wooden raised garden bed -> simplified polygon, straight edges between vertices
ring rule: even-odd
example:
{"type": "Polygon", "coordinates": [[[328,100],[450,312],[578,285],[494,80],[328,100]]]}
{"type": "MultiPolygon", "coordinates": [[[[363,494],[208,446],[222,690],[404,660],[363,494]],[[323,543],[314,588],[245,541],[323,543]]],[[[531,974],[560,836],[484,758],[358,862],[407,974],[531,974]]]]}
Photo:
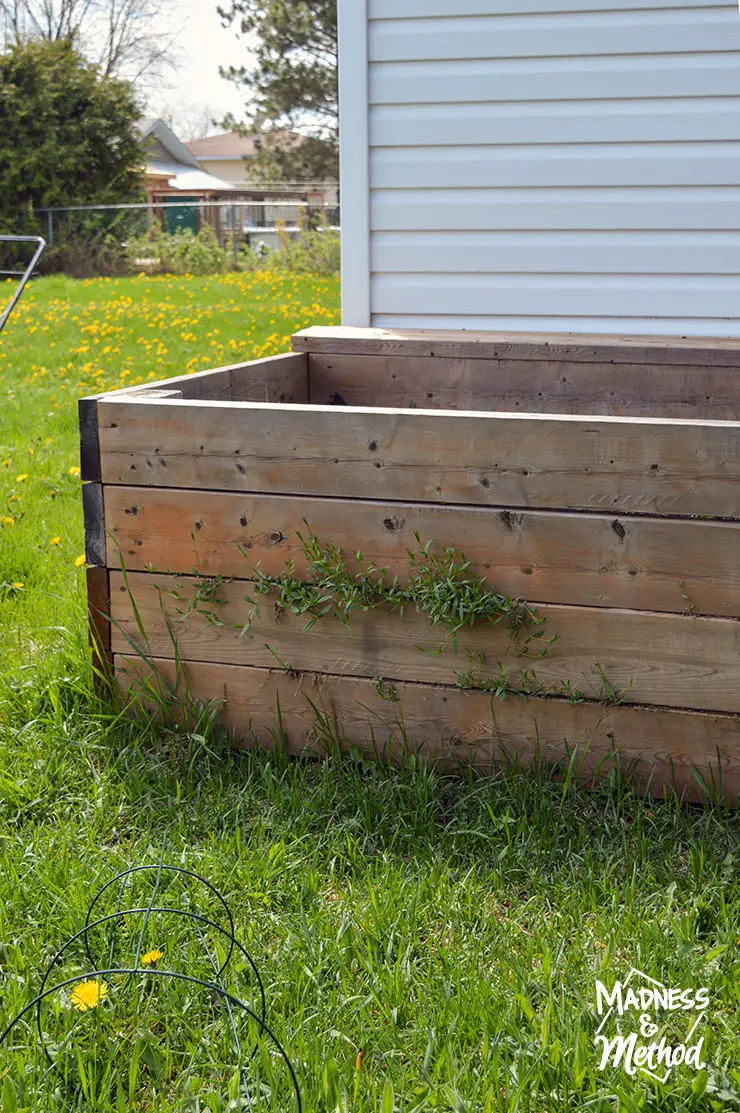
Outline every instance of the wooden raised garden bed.
{"type": "Polygon", "coordinates": [[[658,794],[668,786],[700,798],[702,782],[738,802],[740,780],[740,420],[740,342],[601,337],[315,328],[295,335],[292,354],[85,399],[80,402],[90,608],[102,659],[125,689],[150,674],[184,686],[199,701],[223,701],[221,716],[239,740],[284,741],[296,753],[324,744],[327,722],[360,751],[397,755],[404,747],[451,764],[468,761],[483,769],[512,758],[568,763],[584,778],[604,774],[618,760],[658,794]],[[342,551],[348,566],[318,607],[306,602],[310,537],[342,551]],[[363,585],[365,607],[321,616],[358,572],[354,551],[387,573],[370,572],[363,585]],[[452,636],[454,607],[473,590],[483,617],[452,636]],[[516,635],[523,608],[491,590],[537,606],[516,635]],[[489,591],[463,584],[477,573],[487,578],[489,591]],[[290,576],[270,585],[289,559],[296,563],[290,576]],[[459,571],[460,552],[471,564],[459,571]]]}

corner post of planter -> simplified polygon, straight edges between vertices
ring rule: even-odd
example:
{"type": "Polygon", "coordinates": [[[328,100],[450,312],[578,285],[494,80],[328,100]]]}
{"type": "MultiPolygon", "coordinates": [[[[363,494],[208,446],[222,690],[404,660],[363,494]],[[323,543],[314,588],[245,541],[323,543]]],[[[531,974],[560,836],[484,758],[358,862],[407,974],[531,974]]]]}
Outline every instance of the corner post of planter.
{"type": "Polygon", "coordinates": [[[79,398],[78,407],[80,431],[80,453],[85,540],[86,572],[90,642],[94,672],[96,693],[101,696],[110,691],[113,675],[111,644],[109,572],[106,559],[106,537],[100,448],[98,426],[98,396],[79,398]]]}

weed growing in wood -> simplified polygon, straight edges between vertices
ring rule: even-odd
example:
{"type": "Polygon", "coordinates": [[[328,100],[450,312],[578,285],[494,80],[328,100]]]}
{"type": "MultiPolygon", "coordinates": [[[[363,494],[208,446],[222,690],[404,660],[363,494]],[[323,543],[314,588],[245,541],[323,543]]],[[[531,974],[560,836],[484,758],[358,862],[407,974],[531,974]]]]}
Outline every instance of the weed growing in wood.
{"type": "MultiPolygon", "coordinates": [[[[518,657],[544,658],[560,634],[546,636],[545,621],[532,604],[497,592],[479,573],[470,573],[471,561],[453,545],[437,554],[430,539],[424,543],[416,532],[417,550],[407,550],[410,571],[405,581],[387,579],[387,570],[370,561],[367,565],[360,551],[353,552],[353,572],[340,548],[318,539],[306,522],[307,534],[297,533],[308,568],[306,580],[295,576],[295,561],[287,561],[285,570],[277,575],[265,575],[258,566],[250,565],[253,595],[245,597],[254,608],[242,631],[246,631],[259,613],[259,598],[270,595],[277,607],[307,618],[306,631],[320,619],[329,616],[337,617],[351,634],[351,615],[354,610],[366,611],[385,606],[402,616],[406,607],[426,616],[432,627],[444,627],[443,641],[434,648],[416,647],[422,652],[440,653],[449,646],[457,654],[461,632],[480,622],[505,627],[518,657]]],[[[588,695],[566,679],[548,687],[540,681],[534,668],[523,669],[516,679],[500,661],[493,675],[484,673],[485,657],[466,650],[471,667],[457,674],[456,687],[490,692],[501,700],[508,695],[560,697],[573,703],[594,699],[609,704],[624,703],[629,692],[618,689],[607,677],[597,661],[592,670],[600,679],[600,687],[588,695]]],[[[397,700],[395,684],[386,691],[383,678],[375,678],[377,694],[389,702],[397,700]]],[[[291,666],[280,660],[280,666],[288,670],[291,666]]]]}
{"type": "MultiPolygon", "coordinates": [[[[387,570],[371,562],[366,564],[362,552],[353,552],[353,561],[358,570],[351,571],[342,551],[333,544],[319,541],[306,522],[308,535],[296,532],[309,568],[306,581],[295,576],[295,562],[287,562],[285,571],[277,575],[267,575],[257,566],[250,566],[253,596],[271,595],[279,606],[297,615],[307,615],[307,631],[320,617],[335,616],[350,630],[351,612],[357,609],[365,611],[385,606],[402,615],[407,607],[427,616],[431,625],[444,627],[443,641],[433,652],[440,652],[449,644],[457,652],[458,634],[478,621],[505,626],[513,639],[528,625],[538,625],[543,622],[532,605],[510,596],[500,594],[478,573],[470,574],[470,562],[455,546],[447,547],[439,554],[432,552],[432,540],[422,543],[419,533],[414,534],[419,550],[407,550],[410,572],[405,582],[387,579],[387,570]]],[[[523,640],[522,653],[533,635],[529,635],[523,640]]],[[[248,601],[257,606],[257,599],[248,597],[248,601]]]]}
{"type": "Polygon", "coordinates": [[[547,687],[540,679],[534,669],[523,670],[517,678],[512,677],[511,670],[498,661],[498,672],[492,676],[472,668],[458,674],[456,684],[458,688],[490,692],[496,698],[502,699],[509,695],[563,698],[573,704],[594,700],[612,706],[625,703],[632,683],[625,690],[617,688],[606,676],[602,667],[597,661],[592,670],[600,680],[599,688],[589,693],[577,687],[567,678],[547,687]]]}

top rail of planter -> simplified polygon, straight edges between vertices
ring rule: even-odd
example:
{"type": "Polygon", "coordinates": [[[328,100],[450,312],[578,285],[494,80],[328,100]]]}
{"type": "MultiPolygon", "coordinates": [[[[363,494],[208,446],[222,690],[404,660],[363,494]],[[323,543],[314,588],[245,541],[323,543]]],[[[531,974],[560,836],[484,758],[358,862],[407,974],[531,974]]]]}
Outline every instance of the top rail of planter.
{"type": "Polygon", "coordinates": [[[740,338],[679,338],[667,336],[619,336],[615,335],[447,330],[400,330],[343,326],[314,326],[293,334],[292,350],[315,354],[396,355],[490,359],[543,360],[559,362],[644,363],[649,365],[716,366],[740,368],[740,338]]]}
{"type": "Polygon", "coordinates": [[[734,414],[735,390],[740,403],[740,341],[618,337],[311,328],[293,336],[293,353],[81,400],[83,478],[112,485],[174,487],[201,490],[556,510],[740,519],[740,422],[735,420],[507,411],[494,409],[401,408],[378,405],[313,404],[310,384],[312,361],[336,353],[343,358],[391,356],[401,379],[406,355],[410,374],[423,377],[433,359],[490,360],[492,376],[505,361],[537,361],[558,377],[560,367],[594,362],[608,378],[611,364],[630,364],[639,391],[643,366],[656,400],[670,395],[678,378],[690,392],[725,383],[727,409],[734,414]]]}

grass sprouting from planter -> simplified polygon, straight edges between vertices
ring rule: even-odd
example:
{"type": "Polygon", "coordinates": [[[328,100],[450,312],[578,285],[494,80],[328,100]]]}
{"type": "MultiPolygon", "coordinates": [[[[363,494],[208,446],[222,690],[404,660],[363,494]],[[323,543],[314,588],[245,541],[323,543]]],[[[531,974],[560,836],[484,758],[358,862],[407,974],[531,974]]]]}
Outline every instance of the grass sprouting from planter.
{"type": "MultiPolygon", "coordinates": [[[[308,580],[295,576],[295,562],[288,561],[284,572],[272,577],[250,564],[250,576],[254,578],[254,595],[272,595],[277,605],[297,615],[308,615],[307,630],[320,618],[331,614],[350,629],[352,610],[366,611],[385,606],[403,616],[404,609],[411,608],[427,617],[431,625],[444,627],[444,638],[439,650],[450,644],[456,649],[459,632],[479,621],[495,625],[502,624],[513,638],[528,624],[540,624],[535,607],[514,597],[500,594],[478,573],[469,574],[470,562],[455,546],[445,548],[441,554],[432,552],[432,540],[424,542],[415,533],[418,549],[407,551],[410,569],[407,581],[388,580],[386,570],[371,562],[367,565],[360,551],[353,552],[353,560],[359,571],[350,571],[345,554],[331,542],[318,539],[309,529],[305,536],[297,530],[297,536],[309,566],[308,580]]],[[[539,635],[529,634],[526,642],[539,635]]]]}
{"type": "MultiPolygon", "coordinates": [[[[472,654],[458,639],[477,623],[505,627],[517,658],[544,659],[560,634],[547,635],[546,620],[531,603],[499,593],[480,573],[471,573],[469,559],[453,545],[434,553],[431,540],[424,542],[416,533],[417,550],[408,550],[409,576],[388,580],[387,570],[365,560],[358,550],[352,554],[353,571],[341,549],[315,536],[306,522],[307,532],[296,534],[308,567],[305,579],[295,575],[295,561],[287,561],[284,572],[268,576],[248,560],[252,595],[245,598],[255,606],[244,632],[259,613],[259,598],[268,595],[276,607],[307,618],[305,631],[325,617],[338,618],[351,634],[352,613],[385,607],[402,618],[407,607],[426,617],[432,629],[443,627],[442,640],[438,645],[416,647],[422,652],[440,653],[450,646],[456,654],[460,648],[467,654],[469,667],[457,673],[457,687],[490,692],[495,698],[538,696],[563,697],[575,703],[594,698],[612,706],[625,702],[628,692],[617,688],[606,676],[602,665],[595,661],[592,670],[600,682],[597,690],[587,694],[567,679],[547,688],[540,680],[534,667],[523,669],[515,680],[501,661],[492,675],[482,653],[472,654]]],[[[223,625],[223,620],[212,606],[218,603],[218,578],[204,578],[197,581],[194,593],[180,613],[182,619],[197,610],[210,624],[223,625]]],[[[387,702],[396,702],[395,685],[388,688],[380,676],[375,689],[387,702]]],[[[290,671],[290,663],[282,661],[270,646],[280,667],[290,671]]]]}

